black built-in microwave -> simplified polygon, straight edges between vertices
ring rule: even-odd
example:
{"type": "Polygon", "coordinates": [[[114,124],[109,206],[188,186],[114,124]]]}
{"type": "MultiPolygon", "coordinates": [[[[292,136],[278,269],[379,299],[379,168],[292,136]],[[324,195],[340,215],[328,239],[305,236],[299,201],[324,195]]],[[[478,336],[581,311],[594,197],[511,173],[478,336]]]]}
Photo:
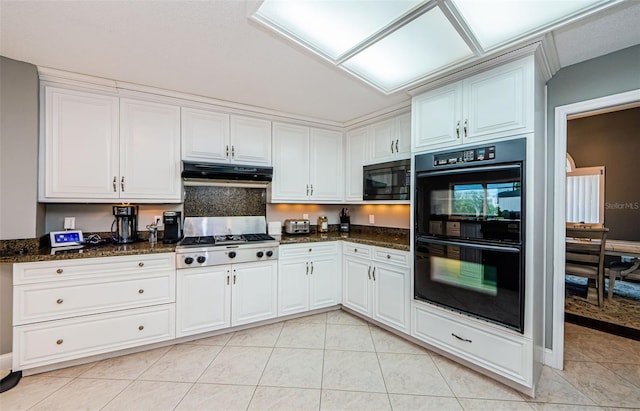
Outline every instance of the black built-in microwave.
{"type": "Polygon", "coordinates": [[[372,200],[409,200],[411,191],[410,187],[411,179],[411,159],[404,159],[395,161],[363,166],[363,200],[367,201],[372,200]]]}

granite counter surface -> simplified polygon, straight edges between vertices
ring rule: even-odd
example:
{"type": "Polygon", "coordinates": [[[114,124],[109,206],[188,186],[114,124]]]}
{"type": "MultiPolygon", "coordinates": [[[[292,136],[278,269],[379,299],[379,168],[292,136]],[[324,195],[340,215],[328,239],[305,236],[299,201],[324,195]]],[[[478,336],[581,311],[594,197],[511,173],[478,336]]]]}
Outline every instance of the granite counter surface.
{"type": "Polygon", "coordinates": [[[295,244],[313,242],[335,241],[342,240],[362,244],[383,247],[405,251],[410,251],[410,243],[409,236],[396,233],[374,233],[352,232],[348,233],[332,232],[326,233],[314,233],[306,235],[302,234],[293,235],[283,234],[280,241],[280,245],[295,244]]]}
{"type": "Polygon", "coordinates": [[[44,249],[40,248],[30,248],[21,253],[16,252],[12,253],[7,252],[0,255],[0,263],[16,263],[48,261],[83,258],[104,257],[145,254],[174,252],[176,245],[159,242],[153,245],[146,241],[141,241],[129,244],[112,244],[88,245],[81,249],[75,250],[57,251],[57,253],[52,255],[52,250],[48,248],[44,249]]]}

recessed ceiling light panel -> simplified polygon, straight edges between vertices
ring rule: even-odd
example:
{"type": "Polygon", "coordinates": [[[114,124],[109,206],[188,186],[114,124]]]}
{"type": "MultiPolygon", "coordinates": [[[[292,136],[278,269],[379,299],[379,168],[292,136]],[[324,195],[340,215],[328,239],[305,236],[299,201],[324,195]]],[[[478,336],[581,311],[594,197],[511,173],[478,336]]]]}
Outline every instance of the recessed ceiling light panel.
{"type": "Polygon", "coordinates": [[[414,81],[432,72],[472,56],[473,53],[439,8],[435,7],[347,60],[341,65],[346,69],[367,80],[386,92],[390,92],[406,84],[414,81]]]}
{"type": "Polygon", "coordinates": [[[307,45],[335,61],[342,55],[415,8],[426,0],[382,0],[366,2],[355,0],[264,0],[256,14],[262,21],[274,26],[300,42],[307,45]]]}
{"type": "Polygon", "coordinates": [[[451,0],[478,40],[483,48],[487,49],[514,39],[526,34],[542,31],[548,26],[565,19],[572,14],[580,12],[597,4],[607,2],[599,0],[481,0],[451,0]]]}

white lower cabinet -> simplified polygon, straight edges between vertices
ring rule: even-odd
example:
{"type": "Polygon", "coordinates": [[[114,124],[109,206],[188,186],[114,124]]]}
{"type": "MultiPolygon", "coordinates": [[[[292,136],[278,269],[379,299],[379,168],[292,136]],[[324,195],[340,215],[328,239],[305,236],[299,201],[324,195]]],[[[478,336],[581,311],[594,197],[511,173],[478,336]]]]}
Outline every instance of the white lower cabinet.
{"type": "Polygon", "coordinates": [[[345,242],[343,246],[343,304],[347,307],[392,327],[404,332],[409,332],[409,296],[410,292],[409,269],[409,253],[402,251],[383,248],[366,246],[345,242]]]}
{"type": "Polygon", "coordinates": [[[178,337],[196,334],[264,320],[276,317],[277,309],[277,261],[251,263],[194,268],[179,270],[177,280],[177,314],[176,325],[178,337]]]}
{"type": "Polygon", "coordinates": [[[171,339],[175,338],[175,270],[173,253],[96,258],[14,264],[13,271],[13,370],[21,370],[171,339]]]}
{"type": "Polygon", "coordinates": [[[336,305],[339,303],[340,281],[340,269],[338,247],[338,242],[333,242],[324,244],[310,243],[280,246],[278,266],[278,315],[283,316],[336,305]]]}
{"type": "Polygon", "coordinates": [[[452,354],[458,357],[511,380],[528,387],[532,386],[533,377],[532,372],[533,344],[531,339],[480,321],[465,317],[453,312],[425,304],[414,302],[412,307],[413,313],[413,337],[452,354]]]}

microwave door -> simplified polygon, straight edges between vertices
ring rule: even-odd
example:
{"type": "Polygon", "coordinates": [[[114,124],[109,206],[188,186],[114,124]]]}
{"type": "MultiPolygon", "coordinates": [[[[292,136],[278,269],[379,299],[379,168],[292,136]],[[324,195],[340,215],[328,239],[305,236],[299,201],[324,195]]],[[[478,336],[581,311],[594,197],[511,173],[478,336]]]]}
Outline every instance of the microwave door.
{"type": "Polygon", "coordinates": [[[370,193],[375,193],[376,195],[383,194],[390,194],[393,186],[392,176],[389,169],[379,169],[381,170],[372,171],[367,174],[365,182],[366,186],[366,191],[370,193]]]}

